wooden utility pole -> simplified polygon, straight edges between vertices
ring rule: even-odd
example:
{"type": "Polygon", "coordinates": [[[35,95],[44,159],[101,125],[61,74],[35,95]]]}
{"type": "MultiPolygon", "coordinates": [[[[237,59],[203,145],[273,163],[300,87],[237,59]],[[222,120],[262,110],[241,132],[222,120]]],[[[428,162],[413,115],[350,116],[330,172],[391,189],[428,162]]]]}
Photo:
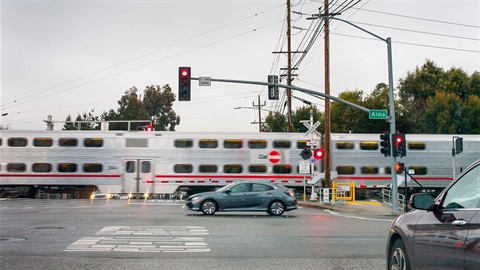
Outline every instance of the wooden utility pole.
{"type": "MultiPolygon", "coordinates": [[[[324,168],[325,184],[325,188],[331,188],[331,175],[330,173],[331,169],[330,163],[331,159],[330,134],[330,100],[327,98],[325,98],[325,112],[324,110],[325,118],[325,149],[325,164],[324,168]]],[[[325,52],[325,94],[330,96],[330,73],[329,66],[330,68],[329,53],[329,11],[328,7],[330,1],[326,0],[324,2],[324,8],[325,12],[324,17],[324,32],[325,38],[324,42],[325,52]]]]}
{"type": "Polygon", "coordinates": [[[259,123],[259,132],[262,132],[262,128],[261,111],[261,107],[265,106],[266,104],[266,103],[265,101],[263,105],[261,105],[260,100],[260,95],[258,95],[258,105],[255,105],[255,103],[253,103],[253,107],[258,107],[258,111],[259,123]]]}
{"type": "MultiPolygon", "coordinates": [[[[287,85],[290,86],[291,84],[291,30],[291,5],[290,0],[287,0],[287,50],[288,64],[287,69],[288,67],[287,76],[287,85]]],[[[288,120],[287,123],[288,127],[287,128],[288,132],[292,132],[292,127],[291,118],[292,120],[291,111],[291,89],[287,87],[287,95],[288,111],[287,115],[288,120]]]]}

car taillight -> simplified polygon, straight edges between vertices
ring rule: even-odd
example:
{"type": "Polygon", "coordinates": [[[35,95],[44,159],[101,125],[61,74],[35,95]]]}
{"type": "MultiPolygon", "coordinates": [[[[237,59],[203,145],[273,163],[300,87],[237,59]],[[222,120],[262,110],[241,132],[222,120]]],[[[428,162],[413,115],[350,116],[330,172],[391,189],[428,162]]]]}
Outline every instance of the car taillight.
{"type": "Polygon", "coordinates": [[[287,190],[289,191],[285,192],[286,194],[292,197],[295,197],[295,195],[293,191],[291,190],[287,190]]]}

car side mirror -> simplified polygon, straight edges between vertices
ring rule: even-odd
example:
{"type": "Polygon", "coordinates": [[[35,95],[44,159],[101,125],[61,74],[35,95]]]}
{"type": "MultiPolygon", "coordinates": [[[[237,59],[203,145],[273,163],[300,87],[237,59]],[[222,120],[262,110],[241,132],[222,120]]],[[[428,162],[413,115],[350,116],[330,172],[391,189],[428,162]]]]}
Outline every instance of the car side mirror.
{"type": "Polygon", "coordinates": [[[413,194],[410,198],[410,199],[409,203],[412,208],[422,210],[426,210],[430,209],[434,202],[434,198],[433,194],[425,193],[419,193],[417,194],[413,194]]]}

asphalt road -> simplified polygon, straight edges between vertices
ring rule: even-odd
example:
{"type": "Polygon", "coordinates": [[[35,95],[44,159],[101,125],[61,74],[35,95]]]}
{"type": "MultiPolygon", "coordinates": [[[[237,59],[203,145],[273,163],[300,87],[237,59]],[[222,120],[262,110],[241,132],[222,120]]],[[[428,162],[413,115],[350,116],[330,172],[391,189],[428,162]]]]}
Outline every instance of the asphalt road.
{"type": "Polygon", "coordinates": [[[40,200],[19,199],[0,201],[0,270],[15,269],[385,269],[385,243],[391,218],[347,214],[318,208],[301,208],[279,217],[273,217],[264,212],[220,213],[210,216],[184,210],[182,201],[144,201],[104,200],[40,200]]]}

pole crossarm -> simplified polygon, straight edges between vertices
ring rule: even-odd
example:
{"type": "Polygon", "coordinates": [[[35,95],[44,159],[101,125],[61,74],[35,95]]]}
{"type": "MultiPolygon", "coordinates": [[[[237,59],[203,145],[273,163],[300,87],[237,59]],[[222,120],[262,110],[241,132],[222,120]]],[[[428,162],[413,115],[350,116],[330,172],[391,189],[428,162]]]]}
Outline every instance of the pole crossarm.
{"type": "MultiPolygon", "coordinates": [[[[276,84],[271,84],[267,82],[253,81],[240,80],[224,79],[217,79],[211,78],[211,81],[224,82],[231,83],[248,84],[257,85],[274,86],[282,88],[288,88],[313,95],[315,96],[319,96],[337,101],[349,106],[353,107],[364,112],[369,113],[370,109],[364,107],[345,100],[339,98],[334,96],[329,95],[309,89],[298,87],[292,85],[276,84]]],[[[199,78],[192,77],[191,80],[199,80],[199,78]]]]}

